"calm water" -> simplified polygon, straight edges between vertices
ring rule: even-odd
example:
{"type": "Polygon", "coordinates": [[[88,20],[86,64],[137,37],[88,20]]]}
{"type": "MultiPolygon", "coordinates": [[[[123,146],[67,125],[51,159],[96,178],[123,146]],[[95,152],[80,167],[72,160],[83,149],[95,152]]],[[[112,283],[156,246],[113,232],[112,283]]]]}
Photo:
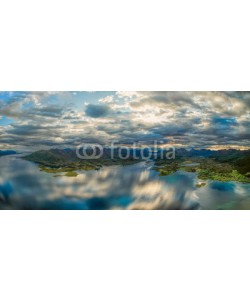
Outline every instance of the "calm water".
{"type": "Polygon", "coordinates": [[[153,170],[153,163],[139,163],[135,165],[122,167],[120,166],[106,167],[98,171],[81,171],[77,177],[53,177],[53,174],[48,174],[40,171],[36,164],[25,161],[16,155],[0,157],[0,209],[250,209],[250,184],[231,182],[226,183],[211,181],[207,181],[207,185],[198,189],[196,185],[199,181],[194,173],[178,172],[172,175],[164,177],[159,177],[157,172],[153,170]]]}

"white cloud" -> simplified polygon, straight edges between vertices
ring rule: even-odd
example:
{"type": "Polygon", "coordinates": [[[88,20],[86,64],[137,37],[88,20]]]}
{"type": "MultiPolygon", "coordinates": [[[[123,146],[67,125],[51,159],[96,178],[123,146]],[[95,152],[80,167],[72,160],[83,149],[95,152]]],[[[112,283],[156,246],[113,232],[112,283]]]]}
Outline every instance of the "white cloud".
{"type": "Polygon", "coordinates": [[[219,144],[249,146],[249,134],[250,118],[249,114],[250,100],[250,93],[220,92],[120,92],[102,97],[96,96],[96,102],[93,102],[94,92],[86,96],[81,101],[81,93],[74,95],[70,92],[21,92],[16,95],[11,93],[8,101],[0,100],[0,117],[4,115],[14,119],[14,123],[7,126],[0,132],[2,145],[12,145],[16,147],[23,147],[27,145],[39,148],[43,145],[50,147],[61,142],[63,146],[74,146],[78,143],[92,141],[104,143],[108,143],[115,139],[124,144],[139,140],[149,142],[155,139],[168,139],[172,144],[207,147],[219,144]],[[94,109],[106,106],[108,113],[99,113],[98,118],[94,109]],[[75,100],[78,96],[83,106],[77,106],[75,100]],[[85,111],[90,104],[92,109],[87,115],[85,111]],[[84,108],[84,100],[86,105],[84,108]]]}
{"type": "Polygon", "coordinates": [[[107,96],[98,100],[100,101],[98,102],[102,103],[109,104],[114,102],[114,96],[112,95],[108,96],[107,96]]]}

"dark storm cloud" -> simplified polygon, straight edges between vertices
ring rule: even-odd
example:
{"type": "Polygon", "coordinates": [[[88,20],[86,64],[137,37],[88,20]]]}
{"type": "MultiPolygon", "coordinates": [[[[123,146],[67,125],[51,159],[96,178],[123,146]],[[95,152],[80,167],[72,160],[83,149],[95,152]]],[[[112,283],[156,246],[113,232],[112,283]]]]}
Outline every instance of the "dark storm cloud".
{"type": "Polygon", "coordinates": [[[106,105],[97,105],[89,104],[86,109],[85,111],[86,115],[93,118],[97,118],[104,117],[108,115],[110,111],[110,108],[106,105]]]}

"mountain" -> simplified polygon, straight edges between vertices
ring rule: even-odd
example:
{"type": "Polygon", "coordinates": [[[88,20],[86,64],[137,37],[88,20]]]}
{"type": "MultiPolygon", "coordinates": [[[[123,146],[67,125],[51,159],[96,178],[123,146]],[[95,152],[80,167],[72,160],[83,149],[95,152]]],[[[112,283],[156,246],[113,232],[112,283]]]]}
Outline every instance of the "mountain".
{"type": "Polygon", "coordinates": [[[37,151],[31,154],[24,157],[24,159],[37,163],[42,164],[55,163],[66,162],[64,161],[70,162],[74,162],[78,160],[77,155],[76,157],[76,152],[70,149],[52,149],[48,150],[43,150],[37,151]]]}
{"type": "Polygon", "coordinates": [[[184,148],[178,148],[180,149],[176,149],[176,156],[177,158],[190,157],[207,157],[212,156],[214,151],[207,149],[193,149],[188,150],[184,148]]]}
{"type": "MultiPolygon", "coordinates": [[[[121,159],[118,154],[120,154],[119,149],[114,149],[113,156],[110,148],[103,148],[103,153],[99,158],[93,159],[84,159],[84,157],[78,157],[75,149],[57,149],[43,150],[37,151],[22,158],[36,163],[42,166],[57,168],[65,166],[69,167],[70,166],[90,166],[97,167],[103,165],[110,165],[114,163],[129,164],[129,163],[138,162],[138,160],[134,160],[131,152],[126,159],[121,159]]],[[[93,152],[93,148],[86,151],[88,157],[92,157],[91,156],[93,152]]],[[[125,149],[121,153],[124,158],[127,153],[125,149]]],[[[95,149],[97,155],[101,154],[99,148],[95,149]]],[[[80,153],[82,155],[81,150],[80,153]]]]}
{"type": "MultiPolygon", "coordinates": [[[[166,175],[174,172],[180,168],[184,168],[181,165],[186,159],[194,162],[199,163],[199,171],[204,178],[210,179],[215,177],[219,180],[233,180],[245,182],[250,178],[250,150],[244,151],[230,149],[226,150],[189,149],[191,150],[181,149],[176,149],[176,159],[172,159],[160,158],[159,154],[161,154],[158,150],[156,158],[152,153],[151,159],[155,159],[155,164],[161,173],[166,175]],[[238,177],[236,178],[235,173],[238,177]]],[[[146,153],[142,154],[140,149],[129,149],[129,154],[125,148],[117,148],[112,150],[109,148],[103,148],[103,152],[101,157],[96,159],[89,159],[79,158],[75,149],[54,149],[37,151],[23,158],[30,161],[37,163],[43,171],[51,173],[63,172],[67,172],[68,176],[76,176],[75,170],[96,170],[104,166],[133,164],[139,162],[146,157],[148,157],[146,153]]],[[[91,156],[93,149],[87,151],[88,156],[91,156]]],[[[98,155],[101,151],[97,148],[95,150],[98,155]]],[[[194,166],[192,172],[197,171],[194,166]]]]}
{"type": "Polygon", "coordinates": [[[246,174],[249,173],[247,176],[249,176],[250,175],[250,150],[241,151],[233,150],[221,150],[215,155],[214,156],[215,160],[221,163],[229,163],[233,165],[238,172],[242,174],[246,174]]]}
{"type": "Polygon", "coordinates": [[[17,152],[13,150],[0,150],[0,156],[10,155],[17,154],[17,152]]]}
{"type": "MultiPolygon", "coordinates": [[[[175,151],[176,159],[191,158],[212,158],[221,162],[225,162],[236,163],[240,165],[244,165],[248,160],[250,156],[250,150],[241,151],[233,149],[223,150],[194,149],[186,150],[188,149],[180,148],[175,151]]],[[[37,151],[25,157],[25,159],[38,163],[43,163],[50,162],[48,163],[66,162],[64,161],[72,162],[76,162],[82,159],[77,156],[75,149],[71,149],[57,149],[43,150],[37,151]]],[[[137,159],[143,156],[148,157],[149,151],[147,148],[145,150],[137,149],[129,149],[129,154],[125,148],[116,148],[112,150],[109,148],[103,148],[103,152],[100,159],[120,159],[128,156],[128,159],[132,159],[135,155],[137,159]]],[[[152,152],[152,156],[149,158],[157,158],[161,156],[161,150],[156,151],[158,152],[152,152]],[[154,156],[157,153],[156,157],[154,156]]],[[[91,156],[94,150],[90,149],[86,151],[88,156],[91,156]]],[[[94,148],[98,156],[100,153],[99,148],[94,148]]],[[[164,155],[168,151],[163,150],[164,155]]],[[[81,150],[80,152],[81,156],[82,154],[81,150]]]]}

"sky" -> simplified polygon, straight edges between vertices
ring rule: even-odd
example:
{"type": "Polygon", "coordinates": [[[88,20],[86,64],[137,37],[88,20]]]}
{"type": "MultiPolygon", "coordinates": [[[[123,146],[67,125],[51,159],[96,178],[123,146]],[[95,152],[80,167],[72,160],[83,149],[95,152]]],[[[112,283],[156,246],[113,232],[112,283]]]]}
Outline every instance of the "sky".
{"type": "Polygon", "coordinates": [[[73,91],[67,92],[29,92],[0,92],[0,149],[11,149],[32,151],[41,149],[58,148],[73,148],[83,143],[96,143],[109,146],[113,141],[118,145],[133,145],[133,143],[151,145],[157,140],[159,144],[187,148],[207,148],[211,149],[230,148],[245,149],[250,148],[250,92],[174,92],[154,91],[134,92],[114,91],[96,92],[92,91],[86,92],[73,91]]]}

